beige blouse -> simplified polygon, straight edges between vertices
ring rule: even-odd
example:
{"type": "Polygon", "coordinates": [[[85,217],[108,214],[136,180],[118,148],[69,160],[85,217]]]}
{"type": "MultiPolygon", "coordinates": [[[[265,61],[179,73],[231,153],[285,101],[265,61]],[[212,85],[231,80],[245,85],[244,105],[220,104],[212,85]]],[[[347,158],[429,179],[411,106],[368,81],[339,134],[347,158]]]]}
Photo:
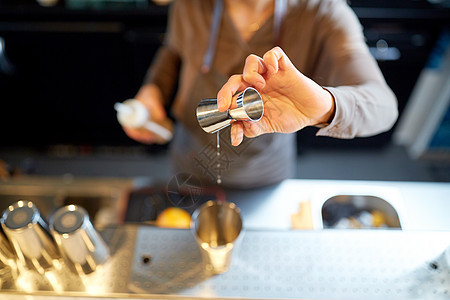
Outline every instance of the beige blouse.
{"type": "MultiPolygon", "coordinates": [[[[332,93],[336,103],[336,112],[332,123],[319,130],[317,135],[344,138],[363,137],[377,134],[390,129],[396,121],[398,114],[396,97],[386,83],[376,62],[368,51],[359,21],[354,13],[344,0],[291,0],[281,28],[280,46],[299,70],[332,93]]],[[[225,9],[222,16],[217,45],[210,74],[202,74],[200,70],[208,42],[214,5],[214,0],[175,0],[171,5],[166,39],[150,68],[144,83],[153,83],[159,86],[167,102],[175,88],[176,94],[171,110],[181,126],[171,146],[173,157],[176,165],[178,156],[185,156],[178,163],[177,171],[191,172],[208,181],[213,175],[205,176],[205,168],[199,166],[198,162],[187,166],[183,161],[187,159],[195,160],[215,137],[206,136],[195,119],[195,106],[203,98],[215,98],[217,92],[230,75],[242,73],[246,57],[250,54],[262,55],[273,47],[273,17],[269,18],[254,34],[248,42],[242,40],[225,9]]],[[[250,187],[275,183],[292,176],[295,159],[295,135],[269,134],[255,139],[250,145],[240,145],[245,150],[236,155],[230,150],[233,157],[221,174],[225,185],[241,187],[250,187]],[[252,181],[243,185],[241,181],[252,181]]]]}

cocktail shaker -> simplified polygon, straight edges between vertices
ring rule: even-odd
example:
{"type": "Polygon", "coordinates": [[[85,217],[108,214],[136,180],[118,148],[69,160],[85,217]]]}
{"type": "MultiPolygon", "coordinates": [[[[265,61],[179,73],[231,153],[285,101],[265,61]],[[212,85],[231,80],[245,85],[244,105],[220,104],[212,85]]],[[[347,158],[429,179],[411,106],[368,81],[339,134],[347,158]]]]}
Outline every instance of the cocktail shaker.
{"type": "Polygon", "coordinates": [[[67,258],[76,268],[77,272],[87,274],[94,272],[98,266],[105,262],[109,256],[109,251],[107,246],[101,237],[94,228],[90,220],[87,212],[83,207],[75,205],[67,205],[56,210],[52,215],[50,219],[50,230],[63,256],[67,258]]]}
{"type": "Polygon", "coordinates": [[[1,269],[6,265],[13,265],[16,258],[11,247],[11,246],[0,225],[0,269],[1,269]]]}
{"type": "Polygon", "coordinates": [[[231,264],[232,254],[242,236],[242,232],[243,224],[240,211],[234,203],[222,201],[208,201],[196,210],[192,216],[191,229],[200,248],[205,266],[207,271],[216,274],[222,273],[227,271],[231,264]]]}
{"type": "Polygon", "coordinates": [[[241,121],[256,121],[260,120],[264,112],[264,106],[263,101],[258,91],[253,88],[249,87],[239,94],[236,100],[237,102],[237,107],[228,110],[224,112],[218,111],[217,99],[202,99],[199,103],[196,110],[196,114],[199,124],[204,131],[208,133],[214,133],[229,126],[233,122],[238,120],[241,121]]]}
{"type": "Polygon", "coordinates": [[[4,210],[2,218],[2,227],[6,235],[11,243],[19,261],[25,266],[30,267],[32,264],[38,272],[42,273],[53,266],[53,262],[61,258],[48,230],[48,226],[42,218],[39,211],[33,202],[24,200],[20,200],[4,210]]]}

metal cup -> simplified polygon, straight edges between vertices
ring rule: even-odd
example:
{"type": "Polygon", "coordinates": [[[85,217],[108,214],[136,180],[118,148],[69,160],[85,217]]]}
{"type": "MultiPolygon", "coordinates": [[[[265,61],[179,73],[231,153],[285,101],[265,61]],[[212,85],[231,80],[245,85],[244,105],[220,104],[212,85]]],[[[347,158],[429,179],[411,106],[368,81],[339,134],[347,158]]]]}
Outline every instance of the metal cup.
{"type": "Polygon", "coordinates": [[[67,205],[56,210],[52,215],[50,219],[50,230],[61,252],[69,261],[73,263],[78,273],[87,274],[94,272],[98,266],[105,262],[109,256],[109,249],[101,237],[94,228],[89,219],[89,215],[85,209],[79,206],[73,205],[67,205]]]}
{"type": "Polygon", "coordinates": [[[11,247],[11,246],[0,225],[0,270],[4,268],[4,266],[10,265],[14,265],[14,262],[16,258],[11,247]]]}
{"type": "Polygon", "coordinates": [[[240,211],[234,203],[226,202],[208,201],[196,210],[192,216],[191,228],[201,251],[204,262],[206,266],[206,270],[216,274],[222,273],[227,271],[231,265],[232,253],[237,244],[240,239],[243,225],[240,211]]]}
{"type": "Polygon", "coordinates": [[[37,208],[32,201],[21,200],[11,205],[3,212],[2,221],[2,226],[5,233],[13,246],[19,260],[23,265],[29,267],[34,266],[38,272],[42,273],[53,266],[54,261],[60,259],[60,255],[48,230],[48,226],[42,218],[37,208]]]}
{"type": "Polygon", "coordinates": [[[214,133],[228,126],[233,122],[238,120],[243,121],[256,121],[260,120],[264,112],[264,106],[263,101],[258,91],[253,88],[249,87],[239,94],[236,100],[237,102],[237,107],[223,112],[219,111],[217,105],[217,99],[204,99],[200,101],[197,107],[196,112],[197,119],[202,129],[208,133],[214,133]]]}

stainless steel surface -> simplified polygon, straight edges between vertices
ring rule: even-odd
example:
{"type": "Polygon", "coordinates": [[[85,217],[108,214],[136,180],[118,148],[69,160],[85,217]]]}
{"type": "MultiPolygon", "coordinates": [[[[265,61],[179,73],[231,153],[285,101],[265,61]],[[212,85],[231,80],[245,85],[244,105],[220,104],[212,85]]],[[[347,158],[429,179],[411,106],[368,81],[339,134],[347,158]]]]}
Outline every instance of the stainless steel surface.
{"type": "Polygon", "coordinates": [[[196,112],[198,122],[201,127],[205,132],[210,133],[214,133],[228,126],[233,122],[227,111],[222,112],[217,109],[217,99],[202,99],[198,105],[196,112]]]}
{"type": "Polygon", "coordinates": [[[191,231],[184,229],[164,229],[146,226],[124,226],[107,228],[101,233],[111,249],[112,259],[95,272],[84,276],[76,276],[63,268],[45,276],[32,271],[17,274],[13,271],[13,279],[3,284],[0,296],[13,294],[84,297],[144,298],[151,299],[172,298],[187,299],[191,298],[242,299],[440,299],[447,299],[450,289],[448,260],[449,232],[380,230],[260,231],[248,229],[227,273],[212,275],[203,268],[200,250],[191,231]]]}
{"type": "Polygon", "coordinates": [[[214,133],[230,125],[234,120],[251,121],[256,121],[260,120],[264,112],[264,105],[260,95],[254,88],[248,88],[239,94],[236,100],[237,102],[237,107],[223,112],[218,111],[217,103],[217,99],[204,99],[200,101],[197,107],[196,113],[199,124],[204,131],[208,133],[214,133]]]}
{"type": "Polygon", "coordinates": [[[263,101],[260,95],[256,89],[249,87],[239,94],[236,100],[236,108],[230,109],[229,112],[230,115],[233,120],[252,121],[256,121],[260,120],[263,115],[264,111],[264,106],[263,101]]]}
{"type": "Polygon", "coordinates": [[[52,216],[50,220],[50,230],[58,246],[60,251],[74,266],[77,272],[88,274],[93,272],[109,258],[109,251],[107,246],[94,228],[89,219],[89,215],[85,209],[79,206],[73,205],[68,205],[57,210],[52,216]]]}
{"type": "MultiPolygon", "coordinates": [[[[0,225],[0,276],[5,273],[10,272],[10,266],[14,266],[16,258],[12,249],[10,243],[4,234],[2,229],[0,225]]],[[[0,291],[2,286],[0,279],[0,291]]]]}
{"type": "Polygon", "coordinates": [[[163,230],[155,228],[143,227],[139,231],[136,243],[131,283],[134,292],[142,294],[170,294],[185,297],[236,298],[279,299],[425,299],[430,295],[435,299],[446,298],[450,289],[450,281],[440,278],[449,271],[444,263],[436,270],[430,269],[429,263],[434,261],[450,244],[450,232],[408,232],[393,230],[363,230],[359,231],[343,230],[299,231],[259,231],[247,230],[243,238],[241,246],[235,254],[229,269],[226,273],[214,276],[209,275],[200,267],[201,255],[193,237],[184,230],[163,230]],[[141,258],[145,255],[151,255],[153,262],[149,265],[143,264],[141,258]]]}
{"type": "Polygon", "coordinates": [[[15,256],[11,247],[11,245],[4,234],[2,229],[0,225],[0,269],[2,269],[7,266],[13,264],[15,259],[15,256]]]}
{"type": "Polygon", "coordinates": [[[235,202],[240,209],[245,223],[245,232],[238,251],[234,253],[230,269],[225,273],[213,276],[205,272],[199,247],[191,231],[132,226],[105,227],[99,231],[111,251],[111,259],[94,272],[84,276],[78,276],[66,269],[64,265],[45,276],[34,271],[4,268],[0,274],[0,298],[6,300],[104,298],[102,297],[151,299],[232,298],[273,299],[447,299],[450,292],[448,268],[450,236],[450,230],[448,214],[450,185],[441,183],[393,182],[317,180],[289,180],[278,186],[256,191],[227,193],[227,199],[235,202]],[[398,213],[403,230],[330,230],[290,231],[290,215],[297,210],[299,202],[305,199],[311,200],[316,222],[321,222],[320,212],[324,202],[335,195],[373,195],[388,201],[398,213]]]}
{"type": "Polygon", "coordinates": [[[102,237],[109,246],[111,253],[111,258],[90,274],[78,274],[62,261],[61,265],[55,265],[42,274],[32,269],[18,267],[13,267],[7,274],[3,274],[0,278],[1,287],[0,294],[0,300],[11,294],[57,296],[93,296],[104,297],[111,295],[117,297],[129,292],[127,286],[130,275],[130,263],[133,259],[134,245],[136,238],[136,228],[132,226],[123,226],[121,227],[107,227],[103,229],[101,233],[102,237]]]}
{"type": "Polygon", "coordinates": [[[54,262],[61,258],[60,254],[56,246],[49,233],[48,226],[42,218],[35,204],[30,201],[21,200],[7,207],[4,212],[1,220],[3,230],[12,244],[18,259],[23,266],[33,267],[41,273],[53,266],[54,262]]]}
{"type": "Polygon", "coordinates": [[[192,216],[191,228],[201,251],[206,270],[212,273],[220,274],[227,271],[231,263],[232,257],[236,247],[239,243],[243,224],[239,210],[234,203],[219,201],[208,201],[197,209],[192,216]]]}

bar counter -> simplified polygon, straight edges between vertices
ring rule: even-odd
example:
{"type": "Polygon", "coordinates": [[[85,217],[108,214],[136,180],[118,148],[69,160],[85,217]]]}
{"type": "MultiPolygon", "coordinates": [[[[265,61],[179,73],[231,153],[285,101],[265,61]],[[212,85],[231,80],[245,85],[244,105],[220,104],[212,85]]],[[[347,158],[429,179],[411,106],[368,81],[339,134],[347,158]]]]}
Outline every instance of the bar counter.
{"type": "MultiPolygon", "coordinates": [[[[253,191],[226,191],[227,200],[236,203],[241,210],[244,226],[243,237],[234,250],[231,267],[227,272],[217,275],[212,275],[205,271],[198,245],[191,230],[160,228],[146,224],[111,224],[98,230],[111,251],[111,258],[94,273],[82,276],[69,271],[62,264],[43,274],[17,267],[7,266],[3,268],[0,277],[1,299],[78,299],[82,298],[153,299],[236,299],[423,299],[429,297],[436,299],[445,299],[450,291],[450,285],[446,278],[450,272],[449,261],[450,221],[446,214],[450,207],[450,183],[358,181],[320,180],[289,180],[275,186],[253,191]],[[330,196],[343,195],[371,195],[386,199],[396,210],[401,223],[401,229],[344,230],[334,229],[325,229],[321,220],[321,207],[330,196]],[[292,230],[291,215],[297,212],[302,201],[310,201],[313,230],[292,230]]],[[[6,187],[3,183],[0,187],[0,192],[6,187]]]]}

